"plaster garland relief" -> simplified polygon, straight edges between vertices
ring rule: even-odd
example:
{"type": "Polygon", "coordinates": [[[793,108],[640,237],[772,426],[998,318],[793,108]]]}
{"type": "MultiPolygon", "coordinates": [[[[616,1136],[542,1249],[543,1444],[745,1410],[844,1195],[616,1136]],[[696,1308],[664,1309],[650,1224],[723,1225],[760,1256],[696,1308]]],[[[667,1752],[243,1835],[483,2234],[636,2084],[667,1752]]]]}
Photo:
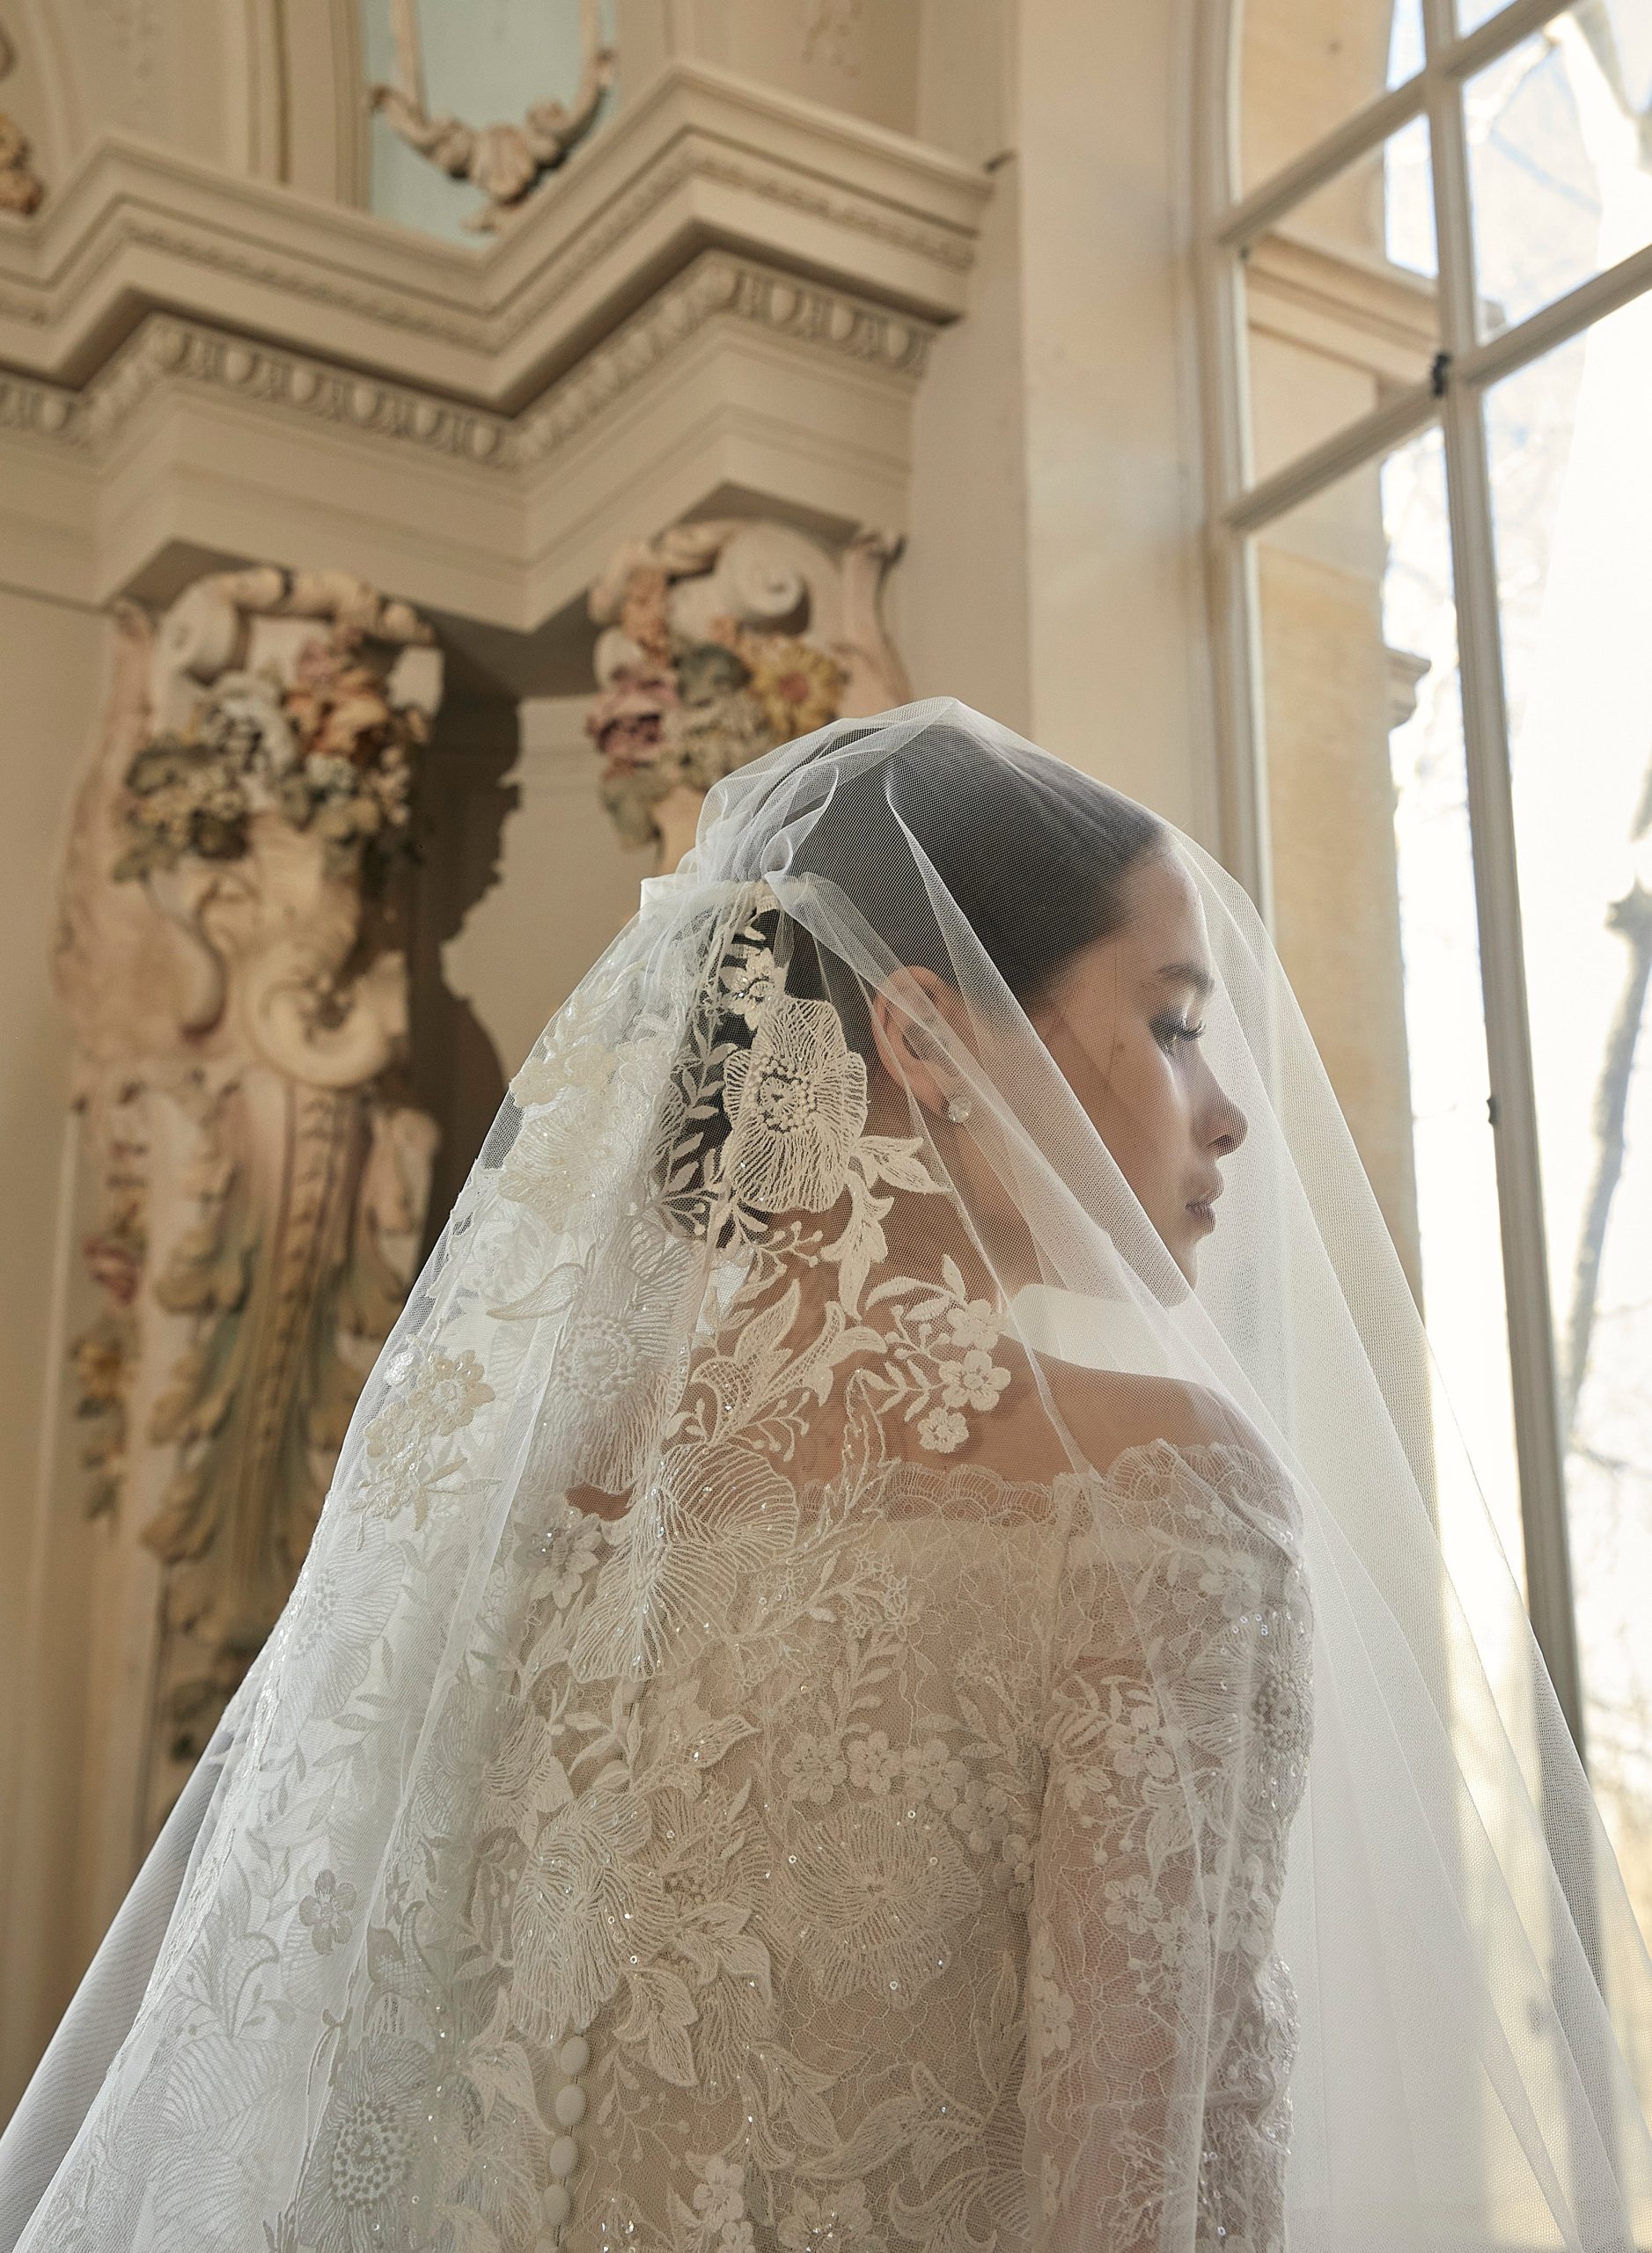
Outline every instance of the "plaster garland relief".
{"type": "Polygon", "coordinates": [[[389,0],[398,62],[398,84],[372,85],[369,100],[403,139],[452,178],[470,180],[488,200],[462,223],[475,231],[496,231],[516,218],[541,179],[562,165],[594,125],[603,94],[613,82],[618,55],[601,36],[597,0],[581,0],[582,65],[579,84],[570,106],[549,99],[529,104],[521,124],[495,125],[478,130],[452,115],[430,114],[415,0],[389,0]]]}
{"type": "MultiPolygon", "coordinates": [[[[0,209],[27,217],[38,209],[45,195],[45,185],[32,167],[32,143],[10,114],[0,110],[0,209]]],[[[9,75],[15,63],[15,50],[4,26],[0,26],[0,81],[9,75]]]]}
{"type": "Polygon", "coordinates": [[[110,1516],[121,1640],[153,1651],[132,1772],[109,1787],[136,1795],[114,1834],[151,1836],[286,1598],[303,1559],[361,1383],[410,1288],[424,1222],[436,1128],[400,1091],[408,1001],[396,903],[419,755],[440,692],[441,662],[425,622],[347,576],[264,568],[198,580],[155,627],[133,605],[121,608],[114,689],[102,741],[77,797],[60,884],[53,976],[77,1035],[76,1097],[95,1175],[96,1216],[83,1245],[102,1310],[73,1344],[90,1510],[110,1516]],[[162,1566],[158,1611],[153,1573],[130,1569],[136,1541],[162,1566]]]}
{"type": "Polygon", "coordinates": [[[867,526],[838,555],[796,528],[770,522],[716,519],[686,522],[621,549],[592,588],[589,611],[601,628],[594,657],[600,690],[586,713],[585,728],[605,763],[600,795],[626,844],[655,844],[658,872],[671,873],[692,841],[706,791],[725,775],[776,746],[843,716],[876,713],[910,698],[910,683],[880,616],[883,583],[901,547],[898,536],[867,526]]]}

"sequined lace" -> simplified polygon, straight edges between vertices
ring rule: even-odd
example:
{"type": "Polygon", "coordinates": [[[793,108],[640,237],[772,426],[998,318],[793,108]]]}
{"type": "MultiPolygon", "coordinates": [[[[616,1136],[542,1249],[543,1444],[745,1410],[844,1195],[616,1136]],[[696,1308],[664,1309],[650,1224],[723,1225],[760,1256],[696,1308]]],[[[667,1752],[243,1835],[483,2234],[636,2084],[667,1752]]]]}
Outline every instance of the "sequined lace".
{"type": "Polygon", "coordinates": [[[967,1457],[1007,1384],[998,1313],[946,1259],[924,1276],[891,1273],[880,1226],[893,1198],[936,1193],[916,1143],[867,1134],[865,1072],[825,1004],[789,999],[757,921],[736,930],[705,1024],[657,1097],[658,1021],[594,988],[617,1031],[598,1043],[569,1011],[516,1083],[521,1130],[467,1210],[465,1294],[386,1359],[374,1409],[297,1591],[238,1711],[238,1737],[143,2017],[28,2244],[57,2249],[194,2244],[253,2251],[238,2218],[260,2214],[267,2253],[1006,2253],[1021,2247],[1138,2253],[1174,2244],[1280,2253],[1296,2015],[1273,1925],[1308,1755],[1310,1617],[1295,1499],[1278,1468],[1245,1446],[1150,1442],[1095,1470],[1019,1483],[967,1457]],[[557,1358],[509,1508],[495,1520],[522,1339],[558,1320],[557,1358]],[[453,1595],[490,1524],[487,1596],[452,1649],[453,1595]],[[635,1178],[641,1119],[652,1197],[598,1205],[601,1185],[635,1178]],[[581,1482],[632,1500],[608,1521],[564,1500],[581,1482]],[[820,1476],[802,1473],[828,1402],[840,1424],[820,1476]],[[803,1308],[804,1266],[834,1278],[823,1314],[803,1308]],[[597,1211],[582,1246],[567,1216],[597,1211]]]}

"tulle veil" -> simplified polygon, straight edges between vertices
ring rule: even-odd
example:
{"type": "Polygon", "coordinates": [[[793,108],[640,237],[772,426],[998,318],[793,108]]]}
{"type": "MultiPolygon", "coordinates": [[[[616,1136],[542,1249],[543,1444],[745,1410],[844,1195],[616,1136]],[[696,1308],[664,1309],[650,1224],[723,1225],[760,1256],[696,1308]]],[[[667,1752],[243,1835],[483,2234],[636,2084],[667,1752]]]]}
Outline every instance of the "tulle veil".
{"type": "Polygon", "coordinates": [[[534,1045],[360,1400],[299,1584],[143,1868],[0,2147],[0,2248],[518,2253],[535,2247],[1095,2249],[1095,2253],[1387,2253],[1435,2247],[1626,2253],[1652,2242],[1652,1966],[1376,1199],[1270,937],[1245,891],[1194,840],[952,698],[821,728],[718,783],[683,867],[659,878],[534,1045]],[[1181,872],[1208,951],[1200,1058],[1245,1121],[1191,1277],[1038,1030],[1010,971],[1149,849],[1181,872]]]}

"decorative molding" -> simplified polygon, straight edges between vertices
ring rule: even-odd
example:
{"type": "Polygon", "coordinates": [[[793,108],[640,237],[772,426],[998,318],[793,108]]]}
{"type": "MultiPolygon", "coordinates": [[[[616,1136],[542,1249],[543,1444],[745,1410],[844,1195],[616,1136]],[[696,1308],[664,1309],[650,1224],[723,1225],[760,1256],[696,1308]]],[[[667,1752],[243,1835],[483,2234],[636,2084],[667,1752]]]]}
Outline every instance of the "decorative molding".
{"type": "MultiPolygon", "coordinates": [[[[36,212],[45,195],[45,185],[32,167],[32,143],[12,117],[0,111],[0,210],[26,217],[36,212]]],[[[0,81],[9,75],[15,63],[15,49],[4,26],[0,26],[0,81]]]]}
{"type": "Polygon", "coordinates": [[[57,386],[0,373],[0,430],[20,431],[67,446],[84,447],[90,438],[85,402],[75,393],[57,386]]]}
{"type": "Polygon", "coordinates": [[[231,178],[177,151],[112,134],[92,147],[32,229],[0,234],[0,347],[20,373],[84,383],[121,336],[121,303],[253,331],[291,347],[441,389],[485,409],[511,411],[631,309],[640,272],[660,280],[710,246],[863,294],[929,323],[959,314],[990,180],[942,152],[694,62],[662,70],[570,165],[543,184],[519,220],[480,254],[252,178],[231,178]],[[233,322],[226,325],[226,293],[239,299],[233,322]]]}
{"type": "Polygon", "coordinates": [[[102,741],[76,800],[62,879],[52,969],[77,1038],[76,1094],[97,1170],[99,1212],[84,1249],[105,1308],[75,1344],[92,1509],[112,1517],[117,1554],[134,1561],[140,1544],[163,1567],[158,1614],[149,1575],[127,1568],[122,1603],[147,1614],[151,1700],[117,1791],[133,1800],[111,1835],[151,1837],[297,1577],[360,1384],[413,1280],[429,1189],[434,1124],[397,1095],[408,1013],[405,958],[389,938],[395,840],[404,833],[417,754],[439,694],[440,660],[422,620],[344,575],[258,569],[198,580],[153,628],[138,610],[122,608],[114,693],[102,741]]]}
{"type": "Polygon", "coordinates": [[[512,431],[506,451],[512,462],[526,466],[543,462],[687,343],[709,322],[719,317],[735,320],[832,357],[863,363],[915,382],[923,371],[935,327],[887,311],[847,293],[716,253],[709,253],[666,288],[523,417],[512,431]]]}
{"type": "Polygon", "coordinates": [[[718,319],[737,322],[806,350],[915,384],[924,367],[934,327],[833,289],[711,251],[702,255],[520,416],[512,419],[192,322],[154,314],[84,394],[0,376],[0,428],[18,429],[61,445],[105,453],[145,400],[169,385],[199,386],[257,407],[328,422],[360,435],[450,458],[474,468],[506,473],[542,466],[718,319]]]}
{"type": "Polygon", "coordinates": [[[600,689],[585,715],[585,728],[605,761],[600,796],[627,845],[655,844],[659,872],[671,873],[693,840],[706,790],[738,767],[846,714],[875,713],[908,700],[911,686],[881,619],[882,585],[902,546],[898,536],[865,527],[837,555],[793,526],[765,521],[695,519],[621,548],[591,591],[589,612],[601,627],[595,663],[600,689]]]}
{"type": "Polygon", "coordinates": [[[106,450],[146,398],[169,384],[203,387],[260,406],[290,412],[485,467],[506,467],[511,425],[503,418],[437,396],[195,324],[153,315],[84,397],[70,436],[106,450]]]}
{"type": "Polygon", "coordinates": [[[488,202],[462,223],[476,231],[495,231],[515,220],[547,174],[559,169],[594,125],[601,98],[613,81],[617,55],[601,38],[597,0],[581,0],[583,52],[580,83],[571,106],[547,99],[528,105],[522,125],[494,125],[479,131],[451,115],[429,114],[415,0],[390,0],[400,84],[372,85],[369,101],[407,143],[454,179],[467,179],[481,190],[488,202]]]}

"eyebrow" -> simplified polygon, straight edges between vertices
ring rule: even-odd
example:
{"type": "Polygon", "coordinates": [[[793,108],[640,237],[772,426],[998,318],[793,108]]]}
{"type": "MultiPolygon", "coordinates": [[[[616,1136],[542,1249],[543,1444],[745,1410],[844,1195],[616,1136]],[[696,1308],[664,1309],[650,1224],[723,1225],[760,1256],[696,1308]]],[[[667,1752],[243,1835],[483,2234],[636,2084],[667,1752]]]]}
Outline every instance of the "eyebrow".
{"type": "Polygon", "coordinates": [[[1208,996],[1214,989],[1215,980],[1212,974],[1195,963],[1174,962],[1160,966],[1155,976],[1163,980],[1191,985],[1200,997],[1208,996]]]}

